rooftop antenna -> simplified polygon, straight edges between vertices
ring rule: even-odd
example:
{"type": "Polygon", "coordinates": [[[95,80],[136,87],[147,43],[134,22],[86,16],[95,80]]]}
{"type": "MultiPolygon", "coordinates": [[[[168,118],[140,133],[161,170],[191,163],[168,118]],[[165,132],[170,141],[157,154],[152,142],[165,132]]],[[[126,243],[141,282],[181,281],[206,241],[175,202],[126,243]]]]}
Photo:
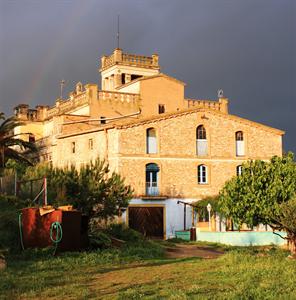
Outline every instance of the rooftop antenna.
{"type": "Polygon", "coordinates": [[[65,80],[63,78],[60,82],[60,99],[63,99],[63,88],[65,84],[65,80]]]}
{"type": "Polygon", "coordinates": [[[117,26],[117,49],[119,49],[119,32],[120,34],[119,30],[120,16],[118,13],[117,26]]]}

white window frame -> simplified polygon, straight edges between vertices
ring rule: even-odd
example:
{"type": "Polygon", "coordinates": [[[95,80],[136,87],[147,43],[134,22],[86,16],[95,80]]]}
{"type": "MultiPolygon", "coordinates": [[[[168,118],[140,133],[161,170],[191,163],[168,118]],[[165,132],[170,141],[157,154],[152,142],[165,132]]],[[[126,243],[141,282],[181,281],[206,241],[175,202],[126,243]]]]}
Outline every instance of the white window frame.
{"type": "Polygon", "coordinates": [[[238,165],[236,168],[236,172],[237,176],[240,176],[242,173],[242,165],[238,165]]]}
{"type": "Polygon", "coordinates": [[[235,134],[236,148],[236,156],[244,156],[245,154],[245,148],[244,139],[244,135],[243,131],[237,131],[235,134]],[[240,132],[241,132],[242,136],[241,139],[237,139],[237,134],[240,132]]]}
{"type": "Polygon", "coordinates": [[[202,164],[203,165],[199,165],[197,169],[197,175],[198,179],[197,177],[198,184],[208,184],[208,167],[206,165],[202,164]]]}
{"type": "Polygon", "coordinates": [[[208,150],[207,135],[207,131],[204,126],[205,125],[199,125],[196,129],[196,152],[197,156],[207,156],[208,154],[208,150]],[[203,128],[205,134],[205,138],[199,138],[198,133],[199,128],[203,127],[201,128],[203,128]]]}
{"type": "Polygon", "coordinates": [[[151,163],[146,165],[146,175],[145,173],[146,179],[146,195],[149,196],[155,196],[159,195],[159,167],[158,165],[154,163],[151,163]],[[158,169],[156,170],[147,169],[149,164],[150,165],[153,164],[158,169]],[[153,181],[153,177],[155,176],[155,181],[153,181]]]}
{"type": "Polygon", "coordinates": [[[149,154],[156,154],[158,152],[157,149],[157,140],[156,129],[154,128],[148,128],[146,131],[146,153],[149,154]],[[155,134],[155,136],[151,136],[150,137],[149,132],[152,132],[152,130],[155,134]]]}

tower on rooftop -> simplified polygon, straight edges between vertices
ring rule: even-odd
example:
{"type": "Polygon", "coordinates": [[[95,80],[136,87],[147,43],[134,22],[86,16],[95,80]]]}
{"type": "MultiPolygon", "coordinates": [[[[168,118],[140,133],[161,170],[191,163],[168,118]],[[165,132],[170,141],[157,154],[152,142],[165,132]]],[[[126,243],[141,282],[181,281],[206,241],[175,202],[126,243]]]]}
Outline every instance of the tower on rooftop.
{"type": "Polygon", "coordinates": [[[103,56],[101,59],[101,67],[99,70],[101,74],[101,89],[113,91],[117,88],[138,78],[143,77],[156,75],[160,73],[160,68],[158,62],[158,55],[154,53],[151,57],[149,56],[136,55],[124,53],[122,50],[117,48],[113,52],[110,56],[103,56]]]}

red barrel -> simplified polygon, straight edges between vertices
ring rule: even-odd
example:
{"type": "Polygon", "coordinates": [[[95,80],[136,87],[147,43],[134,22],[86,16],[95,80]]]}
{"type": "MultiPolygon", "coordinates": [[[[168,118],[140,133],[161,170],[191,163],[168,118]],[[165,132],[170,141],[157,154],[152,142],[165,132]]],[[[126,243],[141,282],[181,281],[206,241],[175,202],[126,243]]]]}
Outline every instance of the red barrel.
{"type": "Polygon", "coordinates": [[[52,246],[53,243],[50,237],[50,230],[52,223],[59,221],[62,227],[62,239],[58,245],[58,250],[63,251],[74,251],[82,249],[86,243],[85,235],[87,234],[87,229],[82,228],[82,217],[81,212],[73,210],[74,211],[65,211],[57,209],[49,213],[47,213],[42,216],[40,215],[39,208],[26,208],[22,210],[22,225],[23,243],[25,248],[42,248],[52,246]]]}

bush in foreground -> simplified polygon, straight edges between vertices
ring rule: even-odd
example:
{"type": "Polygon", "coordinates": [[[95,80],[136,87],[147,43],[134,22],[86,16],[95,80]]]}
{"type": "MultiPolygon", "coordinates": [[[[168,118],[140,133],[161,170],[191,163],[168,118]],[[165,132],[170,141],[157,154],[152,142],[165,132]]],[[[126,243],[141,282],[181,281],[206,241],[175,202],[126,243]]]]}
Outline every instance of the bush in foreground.
{"type": "Polygon", "coordinates": [[[20,249],[19,234],[18,217],[20,210],[26,203],[25,203],[13,196],[0,195],[0,253],[3,252],[7,253],[10,252],[14,253],[19,251],[20,249]]]}

